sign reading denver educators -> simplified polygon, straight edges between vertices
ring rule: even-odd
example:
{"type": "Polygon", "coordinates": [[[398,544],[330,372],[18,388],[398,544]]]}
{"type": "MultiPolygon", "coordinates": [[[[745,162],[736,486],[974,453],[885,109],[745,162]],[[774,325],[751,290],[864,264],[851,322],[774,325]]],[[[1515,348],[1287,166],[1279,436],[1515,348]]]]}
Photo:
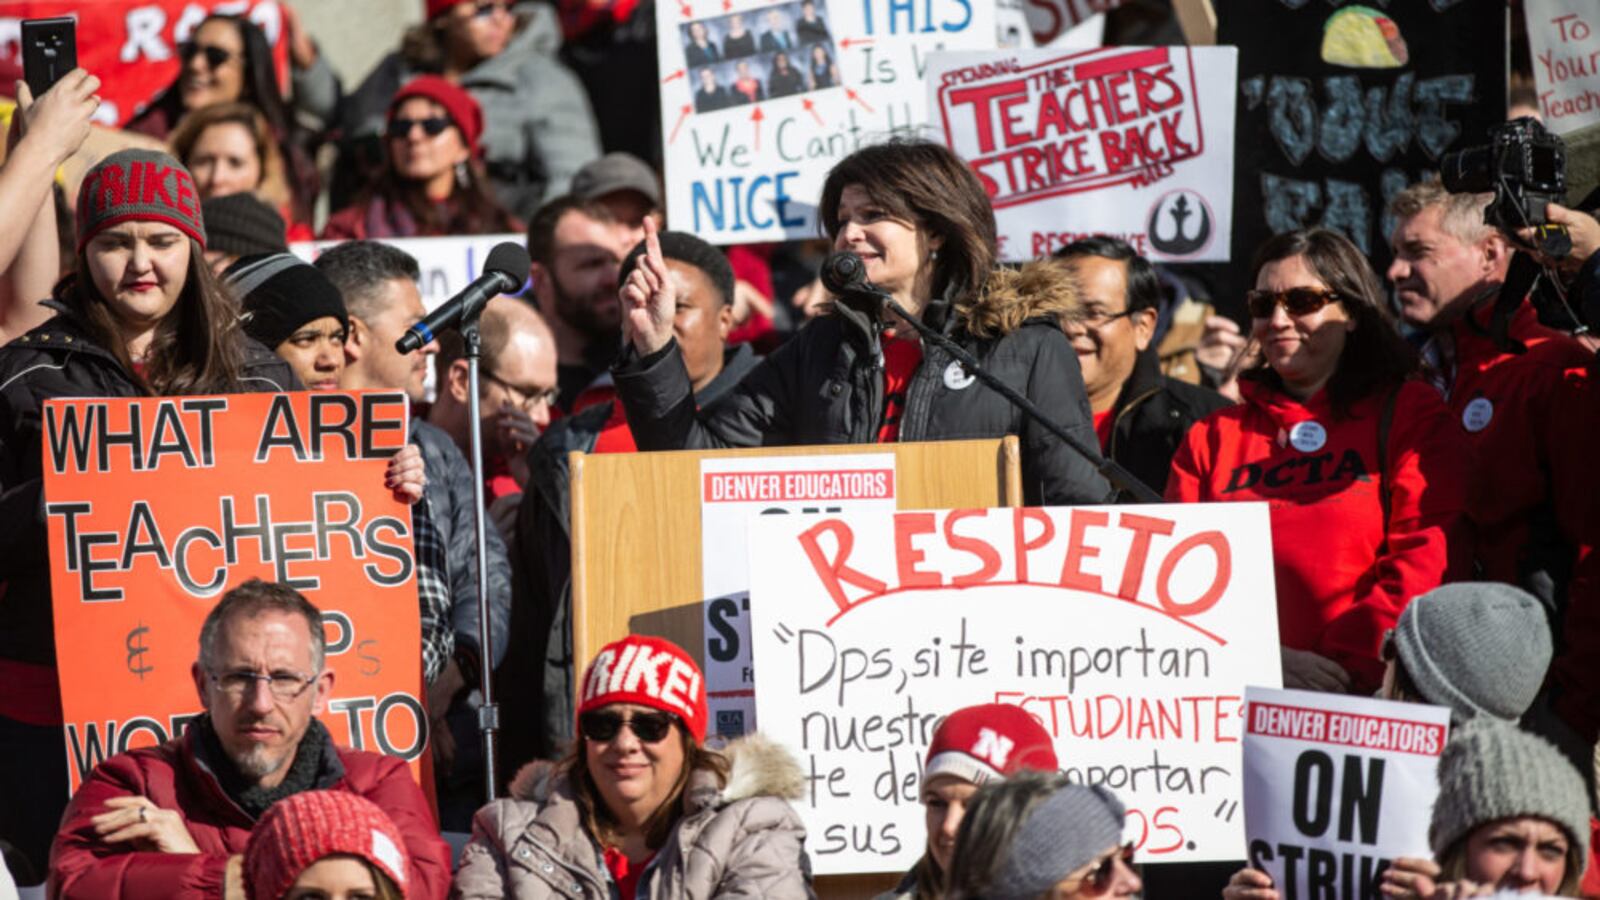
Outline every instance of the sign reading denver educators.
{"type": "Polygon", "coordinates": [[[936,55],[929,71],[930,102],[944,141],[968,162],[983,183],[995,207],[1002,258],[1018,261],[1046,256],[1060,246],[1090,234],[1114,234],[1156,259],[1227,260],[1232,216],[1232,136],[1237,51],[1231,48],[1115,48],[1073,52],[1057,50],[945,53],[936,55]]]}
{"type": "Polygon", "coordinates": [[[921,766],[938,719],[959,707],[982,702],[1013,702],[1036,717],[1054,737],[1063,768],[1074,781],[1106,785],[1128,804],[1128,835],[1144,862],[1239,859],[1244,851],[1238,747],[1245,683],[1278,683],[1279,658],[1267,512],[1263,504],[884,512],[807,518],[765,516],[751,523],[751,615],[760,729],[793,751],[807,776],[806,793],[796,804],[808,828],[808,850],[818,873],[904,871],[922,852],[925,834],[918,790],[921,766]]]}
{"type": "Polygon", "coordinates": [[[383,484],[386,461],[406,443],[408,408],[403,393],[298,393],[167,398],[50,400],[45,406],[43,463],[57,657],[65,726],[64,740],[73,790],[103,757],[177,736],[200,711],[191,674],[202,620],[225,590],[252,577],[288,583],[323,611],[328,665],[336,674],[334,694],[322,718],[337,743],[417,760],[426,745],[426,718],[417,697],[421,682],[419,623],[410,512],[383,484]]]}
{"type": "Polygon", "coordinates": [[[1380,876],[1396,856],[1431,857],[1427,836],[1430,814],[1437,793],[1436,766],[1448,735],[1449,712],[1447,708],[1303,691],[1284,691],[1251,687],[1247,691],[1247,715],[1243,749],[1245,813],[1250,865],[1270,874],[1282,897],[1377,897],[1380,876]]]}

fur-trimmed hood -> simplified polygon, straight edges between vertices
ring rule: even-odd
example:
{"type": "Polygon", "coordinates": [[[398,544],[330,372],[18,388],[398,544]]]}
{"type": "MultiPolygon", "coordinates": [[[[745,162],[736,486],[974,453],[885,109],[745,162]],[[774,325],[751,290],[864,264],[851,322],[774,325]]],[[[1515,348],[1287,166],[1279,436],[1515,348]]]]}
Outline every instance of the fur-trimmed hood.
{"type": "Polygon", "coordinates": [[[1019,268],[1001,268],[994,270],[975,300],[959,303],[957,310],[968,331],[982,339],[1010,333],[1030,319],[1049,317],[1062,321],[1071,321],[1081,315],[1081,292],[1077,279],[1067,266],[1048,260],[1028,262],[1019,268]]]}

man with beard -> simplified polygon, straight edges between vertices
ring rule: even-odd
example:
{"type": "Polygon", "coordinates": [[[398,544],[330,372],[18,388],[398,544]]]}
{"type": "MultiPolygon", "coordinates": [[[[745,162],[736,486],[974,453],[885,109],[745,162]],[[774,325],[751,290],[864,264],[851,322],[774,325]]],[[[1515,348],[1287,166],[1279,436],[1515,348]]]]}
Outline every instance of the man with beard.
{"type": "Polygon", "coordinates": [[[190,670],[203,712],[181,735],[159,746],[140,748],[108,758],[94,769],[69,805],[50,852],[50,896],[112,898],[242,896],[241,859],[253,825],[272,804],[285,797],[308,790],[350,791],[374,802],[394,821],[407,847],[406,896],[444,899],[450,886],[450,856],[422,792],[400,758],[336,746],[316,716],[324,712],[333,693],[334,673],[324,667],[326,649],[320,611],[289,586],[252,579],[228,592],[209,613],[200,632],[199,657],[190,670]]]}
{"type": "Polygon", "coordinates": [[[621,308],[617,292],[617,279],[620,263],[630,249],[627,228],[606,205],[568,195],[554,199],[540,208],[529,223],[528,240],[534,296],[554,335],[558,359],[558,407],[569,412],[574,399],[595,377],[608,370],[620,347],[617,337],[621,326],[621,308]]]}

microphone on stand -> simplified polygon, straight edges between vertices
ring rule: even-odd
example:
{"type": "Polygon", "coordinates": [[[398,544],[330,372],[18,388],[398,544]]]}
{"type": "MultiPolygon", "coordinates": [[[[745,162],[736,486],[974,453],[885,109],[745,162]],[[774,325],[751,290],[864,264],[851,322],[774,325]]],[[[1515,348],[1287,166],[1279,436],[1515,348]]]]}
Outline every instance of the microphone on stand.
{"type": "Polygon", "coordinates": [[[824,287],[841,302],[853,309],[876,320],[880,314],[889,295],[866,280],[866,265],[859,255],[850,251],[837,251],[829,254],[824,260],[819,275],[824,287]]]}
{"type": "Polygon", "coordinates": [[[493,247],[485,261],[483,274],[419,322],[410,327],[395,343],[396,351],[403,354],[412,352],[432,342],[438,334],[456,328],[464,318],[473,319],[492,297],[518,290],[527,278],[531,260],[525,248],[513,242],[503,242],[493,247]]]}

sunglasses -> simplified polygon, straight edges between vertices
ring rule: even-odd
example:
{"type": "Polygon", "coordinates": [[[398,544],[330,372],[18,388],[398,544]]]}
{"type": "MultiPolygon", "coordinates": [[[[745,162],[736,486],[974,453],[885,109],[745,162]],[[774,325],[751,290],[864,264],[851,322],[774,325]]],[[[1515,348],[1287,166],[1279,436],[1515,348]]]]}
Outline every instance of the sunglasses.
{"type": "Polygon", "coordinates": [[[214,69],[221,67],[236,56],[232,51],[215,45],[202,45],[188,40],[178,45],[179,57],[184,64],[188,64],[198,53],[203,53],[208,67],[214,69]]]}
{"type": "Polygon", "coordinates": [[[430,137],[436,137],[453,125],[449,117],[429,117],[422,119],[395,118],[388,123],[387,130],[388,136],[392,138],[401,139],[408,137],[414,126],[421,126],[426,136],[430,137]]]}
{"type": "Polygon", "coordinates": [[[485,18],[501,12],[509,12],[509,4],[502,0],[485,0],[476,4],[471,15],[477,18],[485,18]]]}
{"type": "Polygon", "coordinates": [[[1115,877],[1116,862],[1120,861],[1131,868],[1134,852],[1134,844],[1130,842],[1101,860],[1083,879],[1080,884],[1080,892],[1087,896],[1097,896],[1109,890],[1115,877]]]}
{"type": "Polygon", "coordinates": [[[1308,315],[1316,312],[1331,302],[1338,302],[1341,298],[1332,289],[1318,289],[1307,287],[1296,287],[1281,291],[1250,290],[1246,295],[1247,308],[1252,318],[1270,318],[1276,306],[1281,304],[1289,315],[1296,316],[1308,315]]]}
{"type": "Polygon", "coordinates": [[[598,743],[609,742],[617,736],[625,724],[641,742],[653,744],[662,740],[670,733],[675,717],[666,712],[641,713],[635,712],[628,718],[619,713],[602,710],[593,710],[579,715],[579,729],[584,737],[598,743]]]}

